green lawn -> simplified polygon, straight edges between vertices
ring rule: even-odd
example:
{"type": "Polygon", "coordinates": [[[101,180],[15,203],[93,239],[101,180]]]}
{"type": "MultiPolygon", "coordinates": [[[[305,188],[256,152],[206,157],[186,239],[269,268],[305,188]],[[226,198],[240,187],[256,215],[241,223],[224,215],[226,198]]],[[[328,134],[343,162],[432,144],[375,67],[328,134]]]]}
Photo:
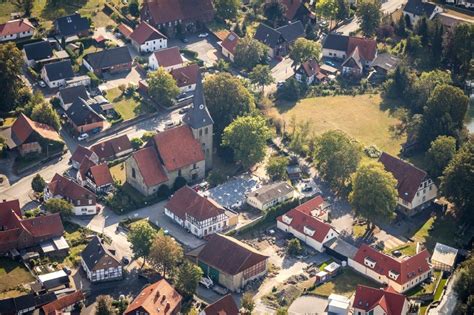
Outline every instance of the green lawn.
{"type": "Polygon", "coordinates": [[[280,105],[279,110],[286,122],[287,129],[292,116],[296,118],[297,122],[310,121],[314,134],[320,134],[329,130],[341,130],[359,141],[364,145],[375,145],[380,149],[388,152],[392,154],[398,154],[401,148],[401,144],[405,141],[405,137],[398,138],[394,138],[388,128],[400,122],[398,119],[390,115],[389,110],[384,111],[379,108],[382,101],[380,95],[358,95],[356,96],[332,96],[303,99],[293,106],[289,105],[280,105]]]}
{"type": "Polygon", "coordinates": [[[428,294],[432,294],[435,292],[436,286],[439,280],[439,279],[442,275],[441,271],[436,271],[432,274],[434,274],[434,280],[430,283],[424,283],[415,287],[411,289],[406,292],[406,295],[410,297],[414,297],[423,295],[428,294]]]}
{"type": "Polygon", "coordinates": [[[377,287],[381,286],[374,281],[370,279],[365,277],[349,268],[344,268],[342,272],[338,275],[331,281],[323,284],[317,287],[310,292],[312,293],[324,296],[328,296],[333,293],[343,295],[349,297],[355,292],[357,285],[364,285],[373,287],[377,287]]]}
{"type": "Polygon", "coordinates": [[[106,98],[112,103],[114,104],[114,108],[117,113],[122,117],[124,121],[131,119],[141,114],[147,113],[149,110],[146,105],[147,104],[142,103],[133,97],[127,97],[122,94],[121,90],[117,87],[106,91],[106,98]]]}
{"type": "Polygon", "coordinates": [[[126,228],[130,229],[137,225],[138,224],[145,223],[157,232],[161,231],[161,229],[156,225],[152,222],[151,222],[146,218],[141,219],[124,221],[123,224],[126,228]]]}
{"type": "Polygon", "coordinates": [[[124,163],[120,163],[120,164],[115,165],[110,168],[110,171],[113,178],[121,183],[125,183],[126,179],[125,165],[124,163]]]}
{"type": "Polygon", "coordinates": [[[444,286],[446,285],[447,279],[448,278],[442,278],[437,288],[436,289],[434,296],[434,301],[437,301],[441,299],[441,296],[443,292],[444,286]]]}
{"type": "Polygon", "coordinates": [[[0,292],[5,292],[10,290],[14,288],[19,285],[29,283],[34,281],[35,279],[25,267],[17,262],[8,258],[0,257],[0,292]]]}

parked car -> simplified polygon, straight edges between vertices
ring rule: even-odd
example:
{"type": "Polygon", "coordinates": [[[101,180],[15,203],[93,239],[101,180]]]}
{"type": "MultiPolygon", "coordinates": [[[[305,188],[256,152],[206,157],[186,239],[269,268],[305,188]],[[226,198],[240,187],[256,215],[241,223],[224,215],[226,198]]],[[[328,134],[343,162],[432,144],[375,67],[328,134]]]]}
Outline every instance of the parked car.
{"type": "Polygon", "coordinates": [[[45,88],[46,87],[46,83],[42,80],[38,80],[40,81],[38,83],[41,88],[45,88]]]}
{"type": "Polygon", "coordinates": [[[184,37],[180,39],[182,40],[181,41],[184,43],[188,43],[190,41],[186,38],[184,37]]]}
{"type": "Polygon", "coordinates": [[[394,250],[393,252],[392,250],[392,255],[396,257],[399,257],[403,254],[398,250],[394,250]]]}
{"type": "Polygon", "coordinates": [[[77,141],[82,141],[88,138],[90,136],[86,133],[82,133],[84,134],[79,135],[77,139],[79,140],[77,141]]]}
{"type": "Polygon", "coordinates": [[[205,38],[209,36],[209,34],[207,33],[202,33],[197,36],[200,38],[205,38]]]}
{"type": "Polygon", "coordinates": [[[278,81],[276,85],[278,87],[276,88],[281,88],[283,85],[284,87],[285,81],[278,81]]]}
{"type": "Polygon", "coordinates": [[[61,269],[68,275],[71,275],[72,272],[71,269],[65,266],[61,269]]]}
{"type": "Polygon", "coordinates": [[[311,192],[313,191],[313,187],[312,187],[308,185],[306,185],[302,190],[302,192],[311,192]]]}
{"type": "Polygon", "coordinates": [[[165,125],[165,129],[169,129],[173,127],[174,127],[175,123],[172,121],[168,121],[170,122],[166,122],[165,125]]]}
{"type": "Polygon", "coordinates": [[[213,282],[210,278],[206,277],[202,277],[200,281],[198,282],[202,285],[208,289],[209,289],[213,286],[213,282]]]}
{"type": "Polygon", "coordinates": [[[128,265],[130,262],[130,258],[126,256],[123,256],[122,258],[122,262],[124,265],[128,265]]]}
{"type": "Polygon", "coordinates": [[[229,291],[228,289],[218,285],[216,285],[213,287],[213,291],[214,291],[219,294],[222,295],[226,295],[229,291]]]}

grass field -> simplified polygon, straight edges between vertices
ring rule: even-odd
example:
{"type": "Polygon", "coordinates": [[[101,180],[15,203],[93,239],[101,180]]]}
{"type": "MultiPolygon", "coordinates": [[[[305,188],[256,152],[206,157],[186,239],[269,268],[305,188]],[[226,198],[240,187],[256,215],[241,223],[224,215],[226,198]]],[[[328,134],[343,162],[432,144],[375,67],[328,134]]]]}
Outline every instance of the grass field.
{"type": "Polygon", "coordinates": [[[282,114],[288,128],[290,120],[294,116],[297,122],[310,121],[315,134],[320,134],[329,130],[341,130],[362,143],[364,145],[375,145],[380,149],[388,152],[392,154],[398,154],[401,148],[401,144],[405,141],[405,138],[394,138],[388,128],[398,123],[398,119],[390,115],[388,110],[384,111],[379,108],[382,101],[380,95],[358,95],[356,96],[332,96],[303,99],[293,106],[287,106],[283,105],[279,107],[280,114],[282,114]]]}
{"type": "Polygon", "coordinates": [[[125,167],[124,163],[120,163],[110,168],[110,171],[113,179],[118,181],[121,183],[125,183],[126,179],[126,176],[125,167]]]}
{"type": "Polygon", "coordinates": [[[14,288],[19,285],[24,284],[31,282],[35,280],[28,270],[22,265],[15,261],[7,258],[2,257],[0,260],[0,292],[4,292],[14,288]]]}
{"type": "Polygon", "coordinates": [[[331,281],[325,283],[317,287],[311,292],[320,295],[324,296],[328,296],[333,293],[343,295],[348,297],[352,295],[355,291],[358,284],[374,287],[378,287],[381,286],[374,281],[363,276],[349,268],[345,268],[344,270],[331,281]]]}
{"type": "Polygon", "coordinates": [[[123,96],[121,90],[118,88],[114,88],[107,91],[106,98],[112,103],[114,104],[114,108],[117,113],[124,119],[122,120],[128,120],[133,118],[147,111],[144,105],[132,97],[127,97],[123,96]]]}

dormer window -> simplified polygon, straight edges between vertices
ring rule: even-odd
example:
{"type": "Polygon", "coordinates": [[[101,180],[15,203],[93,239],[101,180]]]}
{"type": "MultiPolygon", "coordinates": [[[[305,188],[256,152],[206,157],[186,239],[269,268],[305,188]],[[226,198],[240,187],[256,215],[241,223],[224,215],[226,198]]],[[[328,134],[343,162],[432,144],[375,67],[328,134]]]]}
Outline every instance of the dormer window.
{"type": "Polygon", "coordinates": [[[399,273],[393,270],[390,270],[388,275],[389,275],[390,278],[394,280],[397,280],[399,276],[399,273]]]}
{"type": "Polygon", "coordinates": [[[370,268],[374,269],[373,268],[375,267],[376,263],[377,262],[373,260],[369,257],[366,257],[364,260],[364,264],[370,268]]]}
{"type": "Polygon", "coordinates": [[[314,236],[315,230],[309,227],[305,226],[304,227],[304,232],[305,234],[311,236],[312,238],[313,234],[314,236]]]}
{"type": "Polygon", "coordinates": [[[292,219],[292,218],[286,215],[284,215],[283,214],[282,219],[284,223],[289,225],[290,223],[291,225],[292,219]]]}

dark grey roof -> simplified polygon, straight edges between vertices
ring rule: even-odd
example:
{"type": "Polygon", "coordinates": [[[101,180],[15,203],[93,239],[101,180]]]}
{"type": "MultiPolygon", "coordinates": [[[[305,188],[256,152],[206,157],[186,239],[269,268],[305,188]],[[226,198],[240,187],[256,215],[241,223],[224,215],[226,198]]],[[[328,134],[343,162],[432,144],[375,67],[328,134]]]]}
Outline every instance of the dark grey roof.
{"type": "Polygon", "coordinates": [[[55,293],[53,292],[49,292],[38,296],[35,296],[35,299],[36,307],[40,307],[44,305],[52,302],[56,300],[57,298],[55,293]]]}
{"type": "Polygon", "coordinates": [[[4,299],[0,300],[0,310],[6,314],[15,314],[17,311],[14,300],[14,298],[6,298],[8,299],[4,299]]]}
{"type": "Polygon", "coordinates": [[[347,50],[349,40],[349,36],[336,34],[330,33],[326,38],[323,44],[323,48],[328,49],[343,51],[347,50]]]}
{"type": "Polygon", "coordinates": [[[70,36],[76,35],[85,31],[89,31],[90,25],[89,20],[80,16],[80,14],[76,13],[68,16],[61,17],[55,20],[55,25],[57,30],[60,35],[65,37],[70,36]]]}
{"type": "Polygon", "coordinates": [[[83,259],[89,270],[92,270],[100,259],[106,255],[115,256],[103,245],[101,240],[98,236],[94,236],[82,252],[80,257],[83,259]]]}
{"type": "Polygon", "coordinates": [[[261,22],[259,26],[258,27],[254,36],[254,40],[255,39],[270,47],[274,47],[279,43],[281,36],[280,32],[262,23],[261,22]]]}
{"type": "Polygon", "coordinates": [[[304,37],[305,33],[304,27],[301,21],[295,21],[297,22],[290,23],[280,27],[276,29],[282,36],[286,42],[292,42],[301,37],[304,37]]]}
{"type": "Polygon", "coordinates": [[[24,49],[26,56],[28,60],[34,60],[36,61],[44,59],[51,58],[53,55],[53,51],[51,46],[49,42],[47,41],[40,41],[38,42],[32,43],[24,45],[24,49]]]}
{"type": "Polygon", "coordinates": [[[187,112],[183,118],[183,121],[192,128],[196,129],[213,124],[213,120],[209,112],[205,102],[204,91],[202,83],[202,76],[199,70],[198,74],[195,92],[194,91],[194,96],[192,108],[187,112]]]}
{"type": "Polygon", "coordinates": [[[407,4],[405,6],[404,11],[410,13],[411,13],[417,16],[425,16],[430,17],[433,13],[436,7],[436,4],[428,2],[425,2],[421,0],[408,0],[407,4]]]}
{"type": "Polygon", "coordinates": [[[94,69],[101,69],[132,62],[132,58],[129,51],[127,46],[120,47],[104,50],[86,55],[84,58],[90,66],[94,69]]]}
{"type": "Polygon", "coordinates": [[[37,296],[31,293],[17,297],[0,300],[0,314],[14,314],[19,313],[31,308],[38,308],[57,299],[55,294],[52,292],[50,292],[45,294],[37,296]]]}
{"type": "Polygon", "coordinates": [[[380,53],[382,54],[378,54],[376,58],[372,64],[372,67],[376,67],[381,68],[387,71],[389,71],[395,69],[398,64],[400,63],[400,59],[399,58],[388,53],[380,53]]]}
{"type": "Polygon", "coordinates": [[[69,60],[65,60],[48,64],[44,66],[48,77],[50,81],[54,81],[62,79],[68,79],[74,77],[73,69],[72,68],[71,61],[69,60]]]}
{"type": "Polygon", "coordinates": [[[65,104],[69,104],[73,103],[76,99],[80,97],[84,99],[88,99],[89,97],[86,89],[83,85],[80,85],[71,87],[64,88],[59,90],[59,94],[64,103],[65,104]]]}
{"type": "Polygon", "coordinates": [[[79,97],[72,104],[68,109],[66,113],[68,117],[76,126],[80,126],[97,122],[105,120],[99,114],[92,109],[84,99],[79,97]]]}

